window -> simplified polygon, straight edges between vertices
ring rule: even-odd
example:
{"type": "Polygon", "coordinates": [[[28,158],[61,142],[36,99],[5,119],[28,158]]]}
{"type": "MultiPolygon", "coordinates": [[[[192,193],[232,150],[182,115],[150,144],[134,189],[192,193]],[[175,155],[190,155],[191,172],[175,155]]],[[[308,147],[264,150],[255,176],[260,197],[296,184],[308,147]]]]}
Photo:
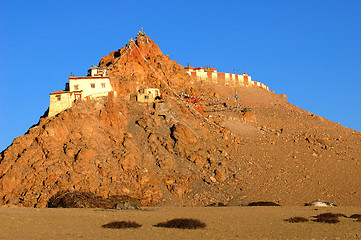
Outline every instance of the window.
{"type": "Polygon", "coordinates": [[[102,88],[105,88],[106,87],[106,83],[101,83],[102,88]]]}
{"type": "Polygon", "coordinates": [[[149,99],[149,97],[150,96],[146,95],[145,94],[144,99],[149,99]]]}
{"type": "Polygon", "coordinates": [[[91,83],[91,88],[95,88],[95,83],[91,83]]]}
{"type": "Polygon", "coordinates": [[[57,101],[61,101],[61,95],[56,95],[57,101]]]}
{"type": "Polygon", "coordinates": [[[74,90],[79,90],[79,85],[74,85],[74,90]]]}

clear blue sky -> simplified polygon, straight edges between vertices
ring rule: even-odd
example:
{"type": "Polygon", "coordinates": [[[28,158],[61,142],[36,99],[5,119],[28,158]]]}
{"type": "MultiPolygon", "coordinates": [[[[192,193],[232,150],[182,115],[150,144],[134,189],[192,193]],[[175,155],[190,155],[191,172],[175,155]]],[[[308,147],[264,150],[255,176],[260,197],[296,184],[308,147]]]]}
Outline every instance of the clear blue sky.
{"type": "Polygon", "coordinates": [[[30,126],[36,123],[49,105],[49,93],[58,90],[62,90],[71,72],[78,76],[84,76],[92,64],[97,64],[100,58],[112,51],[121,48],[142,27],[160,47],[163,52],[184,66],[189,62],[194,66],[212,65],[222,72],[231,72],[235,69],[244,68],[253,79],[264,83],[277,93],[286,93],[290,103],[353,129],[361,130],[361,0],[335,1],[331,0],[217,1],[94,1],[90,0],[62,1],[4,1],[0,5],[0,69],[1,73],[0,152],[10,144],[14,138],[24,134],[30,126]]]}

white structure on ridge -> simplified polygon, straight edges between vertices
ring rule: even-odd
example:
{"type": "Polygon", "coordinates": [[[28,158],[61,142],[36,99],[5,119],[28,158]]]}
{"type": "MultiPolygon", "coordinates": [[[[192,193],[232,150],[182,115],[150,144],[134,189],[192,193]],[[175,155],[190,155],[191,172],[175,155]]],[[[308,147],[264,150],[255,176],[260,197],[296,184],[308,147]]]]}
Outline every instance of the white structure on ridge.
{"type": "Polygon", "coordinates": [[[252,81],[251,76],[247,75],[247,73],[245,73],[241,75],[240,74],[224,73],[217,72],[217,69],[210,66],[207,66],[207,68],[201,67],[195,68],[188,65],[189,66],[184,68],[189,75],[197,81],[203,81],[213,83],[217,83],[223,85],[230,86],[228,85],[249,86],[257,86],[267,90],[269,90],[269,87],[260,82],[252,81]]]}
{"type": "Polygon", "coordinates": [[[50,94],[50,103],[48,116],[50,117],[54,116],[64,110],[72,107],[75,101],[81,99],[90,99],[103,96],[114,95],[115,93],[112,88],[109,78],[106,74],[106,69],[99,68],[92,65],[88,72],[88,76],[82,77],[75,77],[73,76],[69,77],[69,83],[66,83],[66,87],[65,91],[56,91],[50,94]]]}

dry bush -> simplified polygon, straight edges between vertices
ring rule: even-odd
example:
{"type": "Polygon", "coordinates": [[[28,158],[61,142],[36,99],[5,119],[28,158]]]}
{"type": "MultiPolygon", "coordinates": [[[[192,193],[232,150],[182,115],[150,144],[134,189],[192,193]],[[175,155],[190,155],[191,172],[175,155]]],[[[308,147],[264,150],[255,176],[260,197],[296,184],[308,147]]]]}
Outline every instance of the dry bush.
{"type": "Polygon", "coordinates": [[[317,219],[313,220],[317,222],[330,223],[336,223],[340,222],[338,218],[341,217],[347,217],[346,215],[339,213],[323,213],[316,216],[314,217],[317,219]]]}
{"type": "Polygon", "coordinates": [[[316,218],[334,218],[343,217],[347,217],[346,215],[339,213],[324,213],[317,215],[316,218]]]}
{"type": "Polygon", "coordinates": [[[306,218],[302,217],[292,217],[288,219],[283,220],[291,223],[307,222],[310,221],[306,218]]]}
{"type": "Polygon", "coordinates": [[[126,202],[130,202],[134,205],[139,205],[140,202],[139,199],[135,199],[128,196],[122,195],[118,195],[110,196],[109,198],[105,198],[101,197],[89,192],[71,191],[60,191],[54,195],[49,199],[47,207],[50,208],[115,208],[118,203],[126,202]]]}
{"type": "Polygon", "coordinates": [[[264,202],[260,201],[262,202],[253,202],[248,204],[248,206],[281,206],[281,205],[271,202],[264,202]]]}
{"type": "Polygon", "coordinates": [[[352,218],[361,219],[361,214],[354,214],[349,217],[352,218]]]}
{"type": "Polygon", "coordinates": [[[104,228],[118,229],[129,228],[138,228],[143,226],[135,222],[127,221],[115,221],[101,226],[104,228]]]}
{"type": "Polygon", "coordinates": [[[329,223],[336,223],[341,222],[337,219],[339,218],[318,218],[314,221],[318,222],[329,223]]]}
{"type": "Polygon", "coordinates": [[[180,218],[178,219],[174,219],[161,223],[154,225],[156,227],[174,228],[187,229],[192,229],[205,228],[206,226],[206,224],[196,219],[184,218],[180,218]]]}

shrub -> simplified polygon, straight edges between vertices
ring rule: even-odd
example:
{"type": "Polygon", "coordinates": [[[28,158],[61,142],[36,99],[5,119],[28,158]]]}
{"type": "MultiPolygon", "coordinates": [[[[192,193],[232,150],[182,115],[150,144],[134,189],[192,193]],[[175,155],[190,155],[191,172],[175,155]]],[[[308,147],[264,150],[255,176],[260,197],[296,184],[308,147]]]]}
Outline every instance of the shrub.
{"type": "Polygon", "coordinates": [[[354,214],[349,217],[352,218],[361,219],[361,214],[354,214]]]}
{"type": "Polygon", "coordinates": [[[115,221],[101,226],[104,228],[118,229],[131,228],[138,228],[143,226],[135,222],[127,221],[115,221]]]}
{"type": "Polygon", "coordinates": [[[200,221],[195,219],[185,218],[180,218],[178,219],[174,219],[154,225],[156,227],[174,228],[187,229],[192,229],[205,228],[206,226],[206,224],[200,221]]]}
{"type": "Polygon", "coordinates": [[[316,222],[331,223],[336,223],[340,222],[338,218],[341,217],[347,217],[346,215],[339,213],[323,213],[316,216],[316,222]]]}
{"type": "Polygon", "coordinates": [[[281,205],[271,202],[264,202],[260,201],[262,202],[253,202],[247,205],[250,206],[281,206],[281,205]]]}
{"type": "Polygon", "coordinates": [[[314,221],[318,222],[329,223],[336,223],[341,222],[336,218],[318,218],[314,221]]]}
{"type": "Polygon", "coordinates": [[[292,217],[283,221],[286,221],[292,223],[306,222],[310,221],[306,218],[302,217],[292,217]]]}
{"type": "Polygon", "coordinates": [[[339,213],[324,213],[317,215],[316,218],[334,218],[343,217],[347,217],[346,215],[339,213]]]}

